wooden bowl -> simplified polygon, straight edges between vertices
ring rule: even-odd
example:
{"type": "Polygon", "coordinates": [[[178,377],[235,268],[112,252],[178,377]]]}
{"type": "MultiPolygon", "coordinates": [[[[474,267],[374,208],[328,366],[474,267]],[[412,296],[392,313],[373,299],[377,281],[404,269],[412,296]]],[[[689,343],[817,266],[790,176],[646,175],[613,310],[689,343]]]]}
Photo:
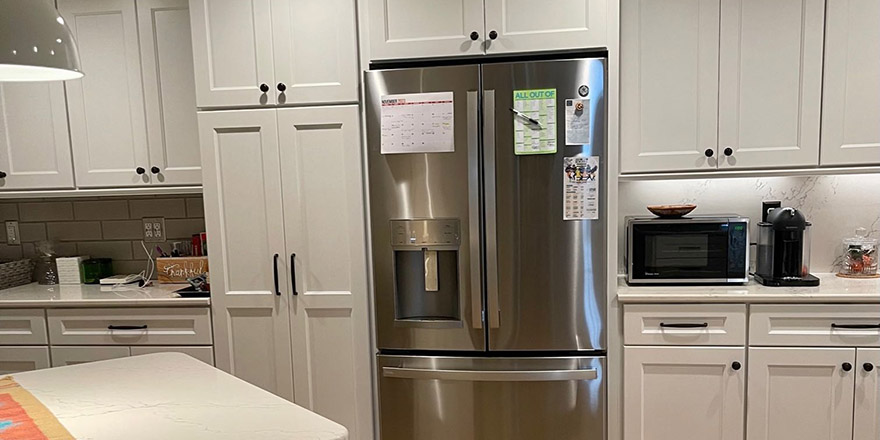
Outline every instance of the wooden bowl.
{"type": "Polygon", "coordinates": [[[697,206],[693,204],[679,204],[677,205],[655,205],[647,206],[647,209],[656,216],[664,218],[676,218],[681,217],[693,211],[697,206]]]}

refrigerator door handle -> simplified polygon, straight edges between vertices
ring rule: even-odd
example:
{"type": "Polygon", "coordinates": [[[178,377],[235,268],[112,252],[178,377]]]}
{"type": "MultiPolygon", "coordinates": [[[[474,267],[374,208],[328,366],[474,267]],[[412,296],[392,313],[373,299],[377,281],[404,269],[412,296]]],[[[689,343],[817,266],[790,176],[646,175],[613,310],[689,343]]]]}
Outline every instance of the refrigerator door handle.
{"type": "Polygon", "coordinates": [[[495,140],[495,90],[483,90],[483,130],[485,197],[485,221],[486,255],[487,314],[489,328],[500,328],[500,312],[498,280],[497,235],[496,193],[495,140]]]}
{"type": "Polygon", "coordinates": [[[479,132],[478,107],[479,103],[477,91],[467,91],[467,136],[468,158],[468,202],[469,234],[468,241],[470,264],[470,281],[472,324],[474,328],[483,329],[481,272],[480,241],[480,214],[479,151],[479,132]]]}
{"type": "Polygon", "coordinates": [[[598,371],[594,369],[571,370],[465,370],[426,369],[397,367],[382,367],[383,376],[387,378],[408,379],[428,379],[452,381],[487,382],[517,382],[540,381],[571,381],[594,380],[598,379],[598,371]]]}

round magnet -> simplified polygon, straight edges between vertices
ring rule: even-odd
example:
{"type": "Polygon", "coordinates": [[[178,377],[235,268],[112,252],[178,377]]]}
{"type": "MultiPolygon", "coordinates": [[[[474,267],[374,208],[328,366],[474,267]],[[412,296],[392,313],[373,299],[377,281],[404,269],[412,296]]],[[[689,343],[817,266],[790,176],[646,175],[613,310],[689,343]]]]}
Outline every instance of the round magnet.
{"type": "Polygon", "coordinates": [[[589,94],[589,87],[586,85],[582,85],[578,87],[578,92],[580,96],[585,97],[589,94]]]}

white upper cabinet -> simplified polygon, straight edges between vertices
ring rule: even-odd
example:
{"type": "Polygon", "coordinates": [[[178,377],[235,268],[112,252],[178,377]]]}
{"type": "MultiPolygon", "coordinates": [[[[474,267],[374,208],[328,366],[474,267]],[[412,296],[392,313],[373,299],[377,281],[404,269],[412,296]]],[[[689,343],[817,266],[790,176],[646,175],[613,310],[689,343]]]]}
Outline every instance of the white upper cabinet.
{"type": "Polygon", "coordinates": [[[664,170],[689,170],[712,169],[717,166],[717,125],[720,0],[621,0],[621,164],[623,172],[640,172],[664,170]]]}
{"type": "Polygon", "coordinates": [[[825,0],[723,0],[722,4],[721,23],[719,110],[719,168],[801,167],[818,165],[825,0]]]}
{"type": "Polygon", "coordinates": [[[193,58],[190,44],[182,44],[191,38],[188,4],[186,0],[137,0],[147,128],[150,161],[143,167],[148,168],[153,184],[172,185],[189,185],[201,183],[201,168],[196,111],[195,88],[193,73],[193,58]]]}
{"type": "Polygon", "coordinates": [[[432,0],[367,0],[369,26],[370,58],[376,60],[387,59],[418,58],[483,54],[484,31],[483,0],[442,1],[432,0]]]}
{"type": "Polygon", "coordinates": [[[198,116],[204,174],[204,192],[206,227],[213,243],[210,247],[213,321],[217,367],[251,383],[289,400],[293,400],[293,374],[291,366],[291,351],[285,254],[284,229],[276,115],[274,108],[253,110],[201,112],[198,116]]]}
{"type": "Polygon", "coordinates": [[[197,106],[201,108],[347,102],[356,102],[358,98],[358,84],[355,0],[190,0],[197,106]]]}
{"type": "Polygon", "coordinates": [[[485,6],[486,53],[495,53],[572,49],[588,47],[603,47],[607,40],[606,29],[607,25],[606,0],[543,0],[539,2],[532,0],[485,0],[485,6]]]}
{"type": "Polygon", "coordinates": [[[624,352],[624,440],[677,440],[688,439],[711,440],[743,440],[745,409],[745,347],[625,347],[624,352]]]}
{"type": "Polygon", "coordinates": [[[447,56],[589,48],[604,47],[607,43],[607,0],[547,0],[539,2],[524,0],[472,0],[447,1],[425,0],[367,0],[369,28],[370,58],[376,60],[443,57],[447,56]]]}
{"type": "Polygon", "coordinates": [[[190,11],[196,84],[197,107],[255,106],[275,103],[275,83],[272,55],[272,30],[270,0],[190,0],[190,11]]]}
{"type": "Polygon", "coordinates": [[[149,184],[150,180],[147,173],[139,174],[135,171],[148,165],[148,155],[136,12],[134,0],[58,0],[58,8],[76,38],[84,77],[66,83],[72,145],[77,185],[83,187],[139,186],[149,184]]]}
{"type": "MultiPolygon", "coordinates": [[[[855,348],[749,348],[747,440],[847,440],[853,438],[853,414],[855,377],[859,373],[853,364],[855,360],[855,348]]],[[[856,437],[857,440],[869,440],[865,437],[856,437]]]]}
{"type": "Polygon", "coordinates": [[[822,111],[821,165],[880,165],[880,55],[880,24],[880,3],[876,0],[827,0],[828,4],[825,31],[825,54],[822,111]]]}
{"type": "Polygon", "coordinates": [[[358,102],[358,60],[355,5],[353,0],[273,0],[272,5],[275,80],[278,84],[273,85],[273,93],[277,94],[277,104],[358,102]],[[284,94],[279,91],[279,84],[283,84],[284,94]]]}
{"type": "Polygon", "coordinates": [[[278,110],[284,215],[287,250],[286,261],[290,269],[290,311],[294,377],[295,403],[344,425],[349,431],[351,440],[372,439],[370,352],[368,312],[362,169],[358,107],[353,106],[315,107],[278,110]]]}
{"type": "Polygon", "coordinates": [[[10,190],[44,188],[65,189],[73,188],[74,184],[67,116],[65,108],[64,87],[61,82],[44,82],[40,83],[8,83],[0,84],[0,177],[0,190],[10,190]]]}

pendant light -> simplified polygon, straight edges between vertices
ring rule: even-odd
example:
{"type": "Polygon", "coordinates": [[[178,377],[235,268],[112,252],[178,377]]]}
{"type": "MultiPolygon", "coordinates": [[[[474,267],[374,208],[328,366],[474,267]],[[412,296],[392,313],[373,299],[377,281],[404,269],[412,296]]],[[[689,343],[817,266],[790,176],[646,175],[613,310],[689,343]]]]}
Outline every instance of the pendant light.
{"type": "Polygon", "coordinates": [[[9,81],[47,81],[68,80],[82,77],[77,48],[70,30],[58,12],[48,0],[0,0],[0,82],[9,81]]]}

